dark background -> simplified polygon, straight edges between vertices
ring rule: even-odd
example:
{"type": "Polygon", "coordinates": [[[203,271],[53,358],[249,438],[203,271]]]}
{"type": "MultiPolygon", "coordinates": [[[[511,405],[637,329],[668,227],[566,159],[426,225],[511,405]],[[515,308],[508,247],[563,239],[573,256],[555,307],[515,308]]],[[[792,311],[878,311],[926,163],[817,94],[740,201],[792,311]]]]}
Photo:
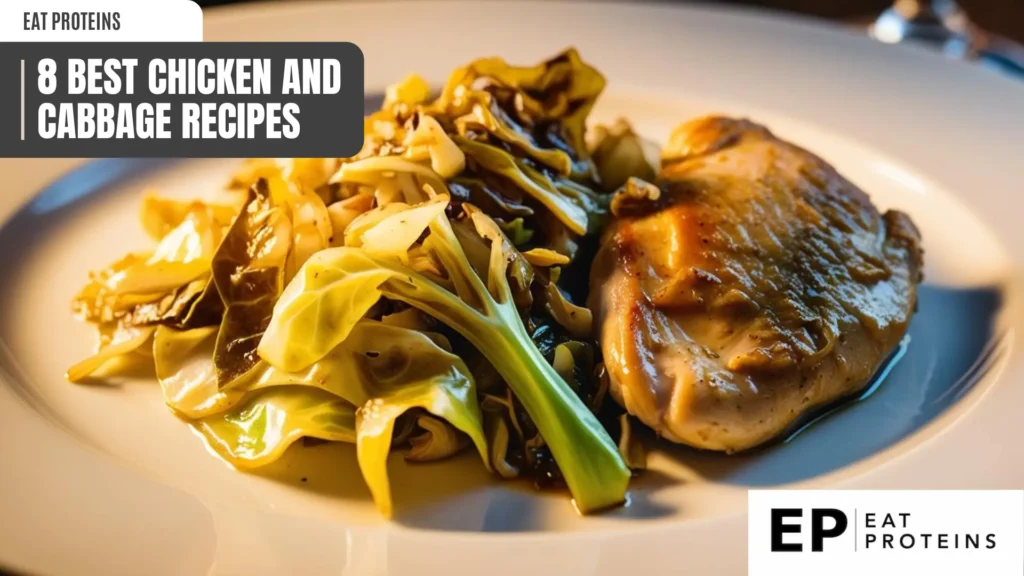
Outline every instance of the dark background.
{"type": "MultiPolygon", "coordinates": [[[[723,4],[759,6],[792,11],[841,21],[869,21],[891,4],[893,0],[704,0],[703,4],[723,4]]],[[[972,20],[986,30],[1007,36],[1020,42],[1024,42],[1024,0],[959,0],[960,6],[965,10],[972,20]]],[[[203,7],[239,3],[239,0],[195,0],[203,7]]],[[[661,3],[669,3],[673,0],[645,0],[661,3]]]]}
{"type": "Polygon", "coordinates": [[[363,143],[364,87],[364,59],[358,47],[348,42],[287,42],[270,44],[257,42],[212,43],[175,42],[6,42],[0,56],[0,70],[16,72],[20,60],[28,75],[24,84],[13,82],[0,85],[0,157],[113,158],[128,156],[137,158],[312,157],[346,157],[357,153],[363,143]],[[31,123],[19,140],[25,110],[36,110],[44,102],[56,104],[71,102],[130,104],[167,102],[170,138],[99,139],[42,138],[31,123]],[[194,94],[170,93],[158,96],[149,93],[149,63],[153,58],[243,57],[270,60],[270,94],[194,94]],[[286,122],[281,114],[282,134],[276,138],[268,138],[265,121],[252,129],[253,137],[182,138],[183,106],[185,102],[201,104],[244,103],[268,103],[295,104],[300,129],[293,139],[283,135],[286,122]],[[139,63],[134,74],[136,93],[70,95],[65,73],[68,58],[114,58],[127,53],[134,55],[139,63]],[[283,94],[284,60],[325,57],[337,59],[340,65],[340,88],[336,94],[283,94]],[[53,58],[56,62],[53,94],[43,94],[33,74],[42,58],[53,58]]]}

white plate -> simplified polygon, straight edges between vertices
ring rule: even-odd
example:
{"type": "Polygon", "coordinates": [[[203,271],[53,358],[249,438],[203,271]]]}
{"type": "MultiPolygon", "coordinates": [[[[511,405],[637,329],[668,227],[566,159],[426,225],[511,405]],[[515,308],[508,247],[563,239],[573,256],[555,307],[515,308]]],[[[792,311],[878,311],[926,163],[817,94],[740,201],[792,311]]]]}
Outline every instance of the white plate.
{"type": "Polygon", "coordinates": [[[60,378],[65,368],[92,346],[90,331],[72,320],[67,303],[90,270],[145,242],[134,217],[140,189],[146,185],[187,196],[219,186],[231,162],[0,160],[4,183],[0,215],[0,371],[0,565],[47,574],[610,574],[659,569],[664,573],[737,574],[746,571],[745,493],[749,486],[896,488],[1020,488],[1024,485],[1020,409],[1024,406],[1021,283],[1014,272],[1023,266],[1024,85],[914,49],[882,45],[823,24],[734,11],[606,4],[390,3],[370,4],[253,4],[206,13],[206,40],[350,40],[363,48],[370,93],[414,70],[440,84],[452,68],[478,56],[499,55],[518,63],[534,63],[572,44],[607,76],[610,84],[595,114],[599,120],[626,114],[648,137],[662,138],[672,126],[693,115],[712,111],[749,115],[832,162],[884,207],[897,207],[912,214],[925,236],[927,278],[906,354],[875,394],[773,449],[734,458],[665,446],[652,458],[653,470],[633,484],[630,507],[599,517],[577,518],[564,495],[543,495],[489,478],[472,458],[416,467],[393,464],[398,521],[388,524],[377,518],[347,446],[294,449],[265,476],[238,474],[205,452],[201,442],[165,409],[153,381],[124,378],[109,386],[71,386],[60,378]]]}

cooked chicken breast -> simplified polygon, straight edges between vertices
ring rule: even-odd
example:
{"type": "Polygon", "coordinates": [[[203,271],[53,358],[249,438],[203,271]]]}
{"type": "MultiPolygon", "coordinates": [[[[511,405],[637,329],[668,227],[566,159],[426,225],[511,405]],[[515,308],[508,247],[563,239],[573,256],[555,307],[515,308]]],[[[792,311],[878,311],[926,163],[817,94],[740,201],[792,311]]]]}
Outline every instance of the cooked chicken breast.
{"type": "Polygon", "coordinates": [[[591,299],[614,398],[632,414],[666,438],[701,448],[731,452],[753,447],[775,437],[807,411],[862,389],[903,338],[915,308],[922,263],[919,233],[907,215],[893,210],[881,215],[866,195],[816,155],[779,139],[763,127],[745,120],[708,116],[677,128],[664,152],[656,186],[632,179],[612,201],[616,219],[606,232],[591,272],[591,299]]]}

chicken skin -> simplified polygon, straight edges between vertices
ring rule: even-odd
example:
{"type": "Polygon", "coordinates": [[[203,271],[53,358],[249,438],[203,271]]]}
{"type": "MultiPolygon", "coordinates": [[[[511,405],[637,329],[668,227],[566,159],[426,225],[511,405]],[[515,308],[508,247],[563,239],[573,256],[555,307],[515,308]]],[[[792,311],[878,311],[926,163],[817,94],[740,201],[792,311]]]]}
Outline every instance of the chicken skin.
{"type": "Polygon", "coordinates": [[[732,452],[752,448],[778,435],[809,410],[861,390],[902,340],[914,311],[922,264],[919,233],[908,216],[895,210],[880,214],[864,193],[816,155],[780,139],[760,125],[741,119],[706,117],[679,126],[662,153],[662,167],[654,185],[633,179],[617,192],[611,206],[616,217],[606,231],[591,271],[591,303],[614,399],[665,438],[699,448],[732,452]]]}

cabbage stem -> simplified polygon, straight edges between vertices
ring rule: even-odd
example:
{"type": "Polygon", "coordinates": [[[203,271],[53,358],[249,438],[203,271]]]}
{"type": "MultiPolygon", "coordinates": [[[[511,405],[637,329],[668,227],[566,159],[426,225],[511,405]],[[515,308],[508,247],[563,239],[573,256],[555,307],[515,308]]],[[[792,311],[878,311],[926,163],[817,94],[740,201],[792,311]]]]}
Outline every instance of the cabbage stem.
{"type": "Polygon", "coordinates": [[[403,290],[385,290],[387,296],[403,301],[432,315],[456,330],[484,354],[507,383],[533,420],[558,464],[579,511],[583,513],[593,512],[618,505],[624,501],[631,473],[621,456],[617,446],[597,419],[535,346],[513,305],[490,302],[487,316],[469,309],[454,295],[445,291],[434,293],[430,303],[403,290]]]}
{"type": "Polygon", "coordinates": [[[631,474],[615,444],[601,424],[535,346],[517,316],[473,336],[463,334],[482,350],[500,351],[488,358],[511,388],[533,420],[558,464],[579,510],[585,514],[621,504],[624,500],[631,474]]]}

